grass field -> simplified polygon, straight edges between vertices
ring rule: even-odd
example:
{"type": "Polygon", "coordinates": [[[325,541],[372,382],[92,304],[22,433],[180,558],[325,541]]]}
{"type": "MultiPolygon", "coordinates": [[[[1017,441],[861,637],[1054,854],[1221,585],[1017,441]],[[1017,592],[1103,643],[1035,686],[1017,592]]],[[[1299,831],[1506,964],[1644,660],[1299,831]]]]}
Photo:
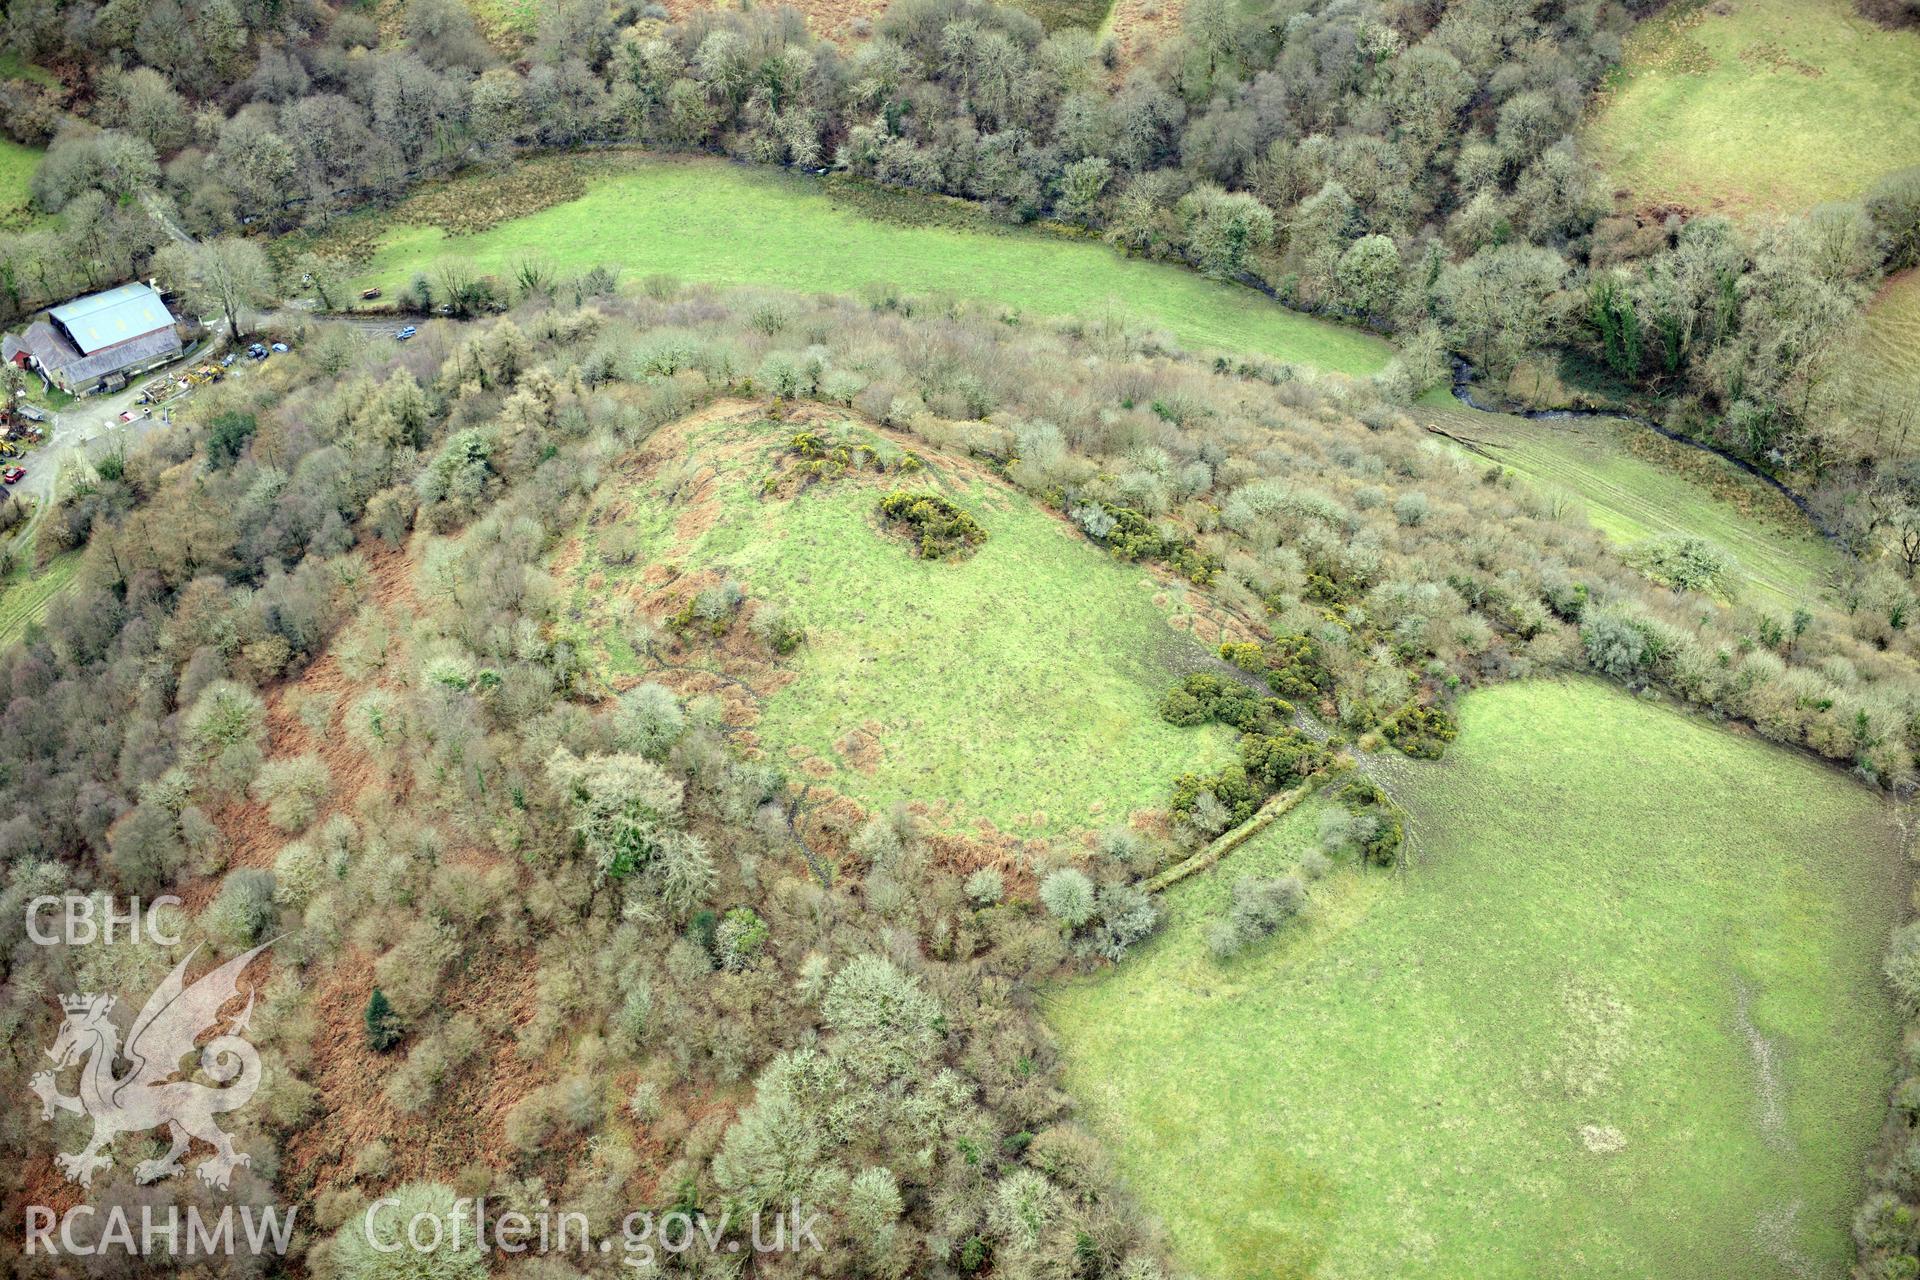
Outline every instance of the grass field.
{"type": "Polygon", "coordinates": [[[1466,409],[1442,393],[1421,401],[1415,416],[1483,447],[1484,451],[1546,492],[1563,494],[1583,511],[1590,523],[1623,547],[1655,535],[1687,532],[1714,542],[1738,560],[1741,599],[1786,608],[1818,601],[1824,576],[1837,564],[1837,553],[1778,492],[1711,455],[1665,440],[1634,424],[1609,420],[1534,421],[1466,409]]]}
{"type": "Polygon", "coordinates": [[[1167,623],[1186,593],[1107,557],[999,481],[932,462],[929,474],[898,482],[914,489],[935,485],[965,506],[989,530],[986,542],[964,561],[922,561],[876,527],[876,501],[895,482],[845,479],[784,498],[760,496],[769,450],[795,429],[750,420],[718,422],[675,437],[670,454],[708,469],[697,496],[668,504],[653,483],[635,490],[618,481],[599,500],[638,538],[636,562],[623,570],[604,563],[609,522],[590,523],[566,576],[587,652],[600,670],[628,674],[658,671],[608,626],[608,604],[631,592],[649,563],[726,573],[753,597],[787,604],[806,627],[808,640],[785,664],[790,682],[727,665],[761,692],[753,731],[770,757],[803,781],[811,777],[872,807],[912,801],[945,806],[942,826],[952,830],[986,819],[1004,834],[1048,835],[1121,823],[1131,810],[1160,807],[1177,771],[1227,759],[1232,745],[1224,729],[1178,729],[1161,721],[1155,708],[1174,667],[1192,659],[1199,646],[1167,623]]]}
{"type": "Polygon", "coordinates": [[[0,139],[0,221],[26,215],[32,177],[44,152],[6,139],[0,139]]]}
{"type": "Polygon", "coordinates": [[[531,252],[566,270],[602,264],[618,267],[629,280],[656,272],[694,281],[768,285],[803,291],[847,292],[877,285],[991,301],[1009,310],[1044,315],[1095,315],[1108,308],[1147,319],[1189,345],[1259,352],[1324,370],[1363,375],[1384,367],[1392,349],[1382,340],[1292,312],[1247,289],[1213,282],[1179,266],[1126,259],[1096,242],[1011,230],[998,234],[878,221],[837,206],[815,182],[719,162],[633,159],[595,179],[584,197],[453,240],[436,227],[405,225],[406,205],[401,206],[358,285],[380,284],[393,293],[414,273],[447,256],[461,255],[487,271],[504,272],[531,252]]]}
{"type": "Polygon", "coordinates": [[[1879,1127],[1897,1023],[1877,976],[1878,957],[1900,910],[1898,842],[1877,798],[1832,770],[1590,682],[1500,685],[1464,700],[1462,736],[1440,765],[1399,765],[1391,783],[1414,813],[1421,858],[1405,880],[1341,869],[1315,887],[1309,913],[1290,936],[1221,966],[1197,938],[1236,874],[1286,864],[1313,835],[1315,814],[1305,807],[1208,876],[1173,892],[1164,933],[1117,969],[1053,993],[1049,1011],[1068,1058],[1068,1081],[1144,1203],[1162,1217],[1185,1264],[1216,1280],[1274,1277],[1840,1277],[1851,1254],[1846,1230],[1867,1150],[1879,1127]]]}
{"type": "Polygon", "coordinates": [[[1920,448],[1920,270],[1910,270],[1887,281],[1863,314],[1863,328],[1848,371],[1855,379],[1853,400],[1857,408],[1866,412],[1887,431],[1908,430],[1907,452],[1920,448]]]}
{"type": "Polygon", "coordinates": [[[1879,175],[1920,161],[1920,31],[1888,31],[1857,16],[1848,0],[1736,0],[1710,5],[1694,0],[1638,26],[1628,40],[1625,62],[1584,130],[1584,147],[1637,204],[1667,202],[1739,215],[1793,210],[1861,194],[1879,175]]]}
{"type": "Polygon", "coordinates": [[[79,566],[81,557],[80,552],[69,552],[52,560],[36,575],[21,568],[0,581],[0,648],[5,648],[18,639],[28,625],[44,618],[51,604],[68,586],[79,566]]]}

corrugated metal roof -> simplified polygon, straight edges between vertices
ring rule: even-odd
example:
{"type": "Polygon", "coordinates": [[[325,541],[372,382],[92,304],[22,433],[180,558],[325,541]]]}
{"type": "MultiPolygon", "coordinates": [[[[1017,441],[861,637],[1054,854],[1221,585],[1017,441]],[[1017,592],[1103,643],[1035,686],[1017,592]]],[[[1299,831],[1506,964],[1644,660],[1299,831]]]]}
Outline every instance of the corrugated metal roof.
{"type": "Polygon", "coordinates": [[[136,282],[77,299],[50,310],[49,314],[70,334],[83,353],[90,354],[108,346],[170,326],[174,321],[159,296],[149,285],[136,282]]]}
{"type": "Polygon", "coordinates": [[[17,338],[10,333],[0,345],[0,354],[10,361],[19,350],[24,350],[49,369],[60,369],[83,357],[54,326],[43,320],[34,322],[17,338]]]}
{"type": "Polygon", "coordinates": [[[84,357],[66,366],[62,371],[67,379],[76,385],[86,383],[132,366],[176,354],[182,349],[181,339],[169,328],[163,331],[153,332],[110,349],[84,357]]]}

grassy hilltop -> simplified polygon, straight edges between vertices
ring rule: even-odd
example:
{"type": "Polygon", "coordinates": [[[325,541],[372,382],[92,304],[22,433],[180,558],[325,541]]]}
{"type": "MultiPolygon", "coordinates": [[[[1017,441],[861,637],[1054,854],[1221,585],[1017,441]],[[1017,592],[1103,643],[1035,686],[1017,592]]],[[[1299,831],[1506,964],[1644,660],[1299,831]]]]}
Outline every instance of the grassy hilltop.
{"type": "Polygon", "coordinates": [[[1200,593],[1103,555],[1074,530],[998,480],[948,458],[930,457],[921,470],[889,478],[848,476],[796,492],[766,493],[784,442],[803,429],[900,449],[875,430],[852,421],[770,422],[750,405],[735,405],[650,440],[638,482],[630,471],[603,488],[579,535],[558,557],[579,637],[606,676],[621,684],[643,678],[707,687],[706,673],[723,674],[718,692],[730,697],[745,685],[744,722],[767,757],[878,812],[903,803],[929,807],[943,827],[1045,836],[1123,824],[1132,811],[1158,806],[1169,778],[1180,769],[1214,767],[1230,756],[1230,738],[1219,726],[1182,730],[1162,721],[1154,708],[1174,672],[1204,660],[1208,651],[1186,629],[1213,625],[1195,612],[1200,593]],[[807,633],[784,677],[742,664],[639,652],[624,621],[680,604],[702,586],[725,579],[783,610],[807,633]],[[878,526],[876,502],[893,487],[943,492],[969,510],[988,534],[976,553],[955,561],[924,561],[878,526]],[[647,568],[671,565],[671,581],[647,568]]]}

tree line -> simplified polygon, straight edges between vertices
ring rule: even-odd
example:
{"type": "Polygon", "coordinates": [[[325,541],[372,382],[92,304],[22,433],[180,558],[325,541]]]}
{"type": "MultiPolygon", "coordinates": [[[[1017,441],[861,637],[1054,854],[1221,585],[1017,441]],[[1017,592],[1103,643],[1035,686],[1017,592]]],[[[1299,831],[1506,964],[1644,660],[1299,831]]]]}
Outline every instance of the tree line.
{"type": "Polygon", "coordinates": [[[1416,391],[1446,376],[1445,350],[1465,352],[1497,381],[1531,350],[1572,348],[1627,392],[1659,396],[1681,424],[1771,468],[1828,480],[1865,459],[1883,500],[1869,507],[1847,481],[1830,500],[1874,539],[1890,526],[1879,509],[1906,502],[1911,410],[1851,395],[1842,358],[1861,303],[1882,275],[1920,261],[1920,174],[1894,174],[1863,200],[1751,231],[1682,210],[1619,210],[1573,136],[1584,103],[1620,55],[1622,37],[1655,3],[1470,0],[1412,6],[1375,0],[1277,0],[1261,8],[1207,0],[1185,5],[1180,32],[1137,66],[1116,68],[1114,47],[1075,27],[1048,33],[1022,9],[974,0],[901,0],[851,49],[816,40],[793,10],[700,11],[672,24],[658,8],[573,0],[538,6],[538,26],[511,62],[488,44],[459,0],[409,0],[396,30],[353,8],[208,0],[30,0],[8,10],[6,43],[18,55],[71,71],[66,95],[10,81],[3,121],[18,139],[52,146],[33,182],[36,207],[61,216],[53,229],[0,236],[0,297],[15,311],[136,270],[157,242],[132,193],[157,188],[200,237],[324,221],[350,207],[393,200],[419,179],[504,159],[518,148],[629,142],[842,172],[980,202],[1012,221],[1051,219],[1095,230],[1128,252],[1183,260],[1212,275],[1257,283],[1289,303],[1395,332],[1416,391]]]}

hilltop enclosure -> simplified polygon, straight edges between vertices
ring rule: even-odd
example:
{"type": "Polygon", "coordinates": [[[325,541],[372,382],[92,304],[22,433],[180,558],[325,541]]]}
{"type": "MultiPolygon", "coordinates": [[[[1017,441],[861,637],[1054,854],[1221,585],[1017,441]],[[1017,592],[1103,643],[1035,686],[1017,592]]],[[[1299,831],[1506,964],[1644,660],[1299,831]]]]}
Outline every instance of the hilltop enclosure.
{"type": "Polygon", "coordinates": [[[1223,626],[1193,587],[1102,556],[1078,532],[980,468],[840,414],[811,407],[774,422],[752,404],[725,402],[651,437],[640,458],[597,494],[579,535],[558,552],[572,632],[616,686],[647,679],[722,699],[745,747],[876,812],[910,804],[945,830],[987,835],[1051,836],[1112,826],[1159,805],[1174,771],[1217,766],[1231,754],[1219,728],[1181,729],[1164,723],[1154,709],[1175,674],[1210,661],[1223,626]],[[948,495],[984,527],[980,548],[962,560],[922,559],[883,529],[875,503],[903,484],[948,495]],[[771,625],[761,614],[778,615],[794,640],[789,658],[757,657],[752,643],[676,644],[674,612],[731,582],[741,593],[739,632],[771,625]],[[866,448],[867,466],[808,468],[792,442],[819,439],[819,458],[866,448]]]}
{"type": "Polygon", "coordinates": [[[0,31],[0,1027],[0,1117],[1,1230],[0,1278],[201,1280],[1433,1280],[1920,1280],[1920,0],[8,0],[0,31]],[[117,1249],[115,1210],[175,1215],[286,1210],[270,1257],[117,1249]],[[186,1128],[111,1136],[120,1058],[146,1077],[161,1038],[186,1128]],[[43,945],[31,905],[64,900],[169,929],[43,945]],[[391,1207],[489,1218],[482,1236],[383,1248],[374,1220],[391,1207]],[[253,963],[218,1013],[169,978],[253,963]],[[78,1206],[50,1250],[37,1209],[78,1206]]]}

